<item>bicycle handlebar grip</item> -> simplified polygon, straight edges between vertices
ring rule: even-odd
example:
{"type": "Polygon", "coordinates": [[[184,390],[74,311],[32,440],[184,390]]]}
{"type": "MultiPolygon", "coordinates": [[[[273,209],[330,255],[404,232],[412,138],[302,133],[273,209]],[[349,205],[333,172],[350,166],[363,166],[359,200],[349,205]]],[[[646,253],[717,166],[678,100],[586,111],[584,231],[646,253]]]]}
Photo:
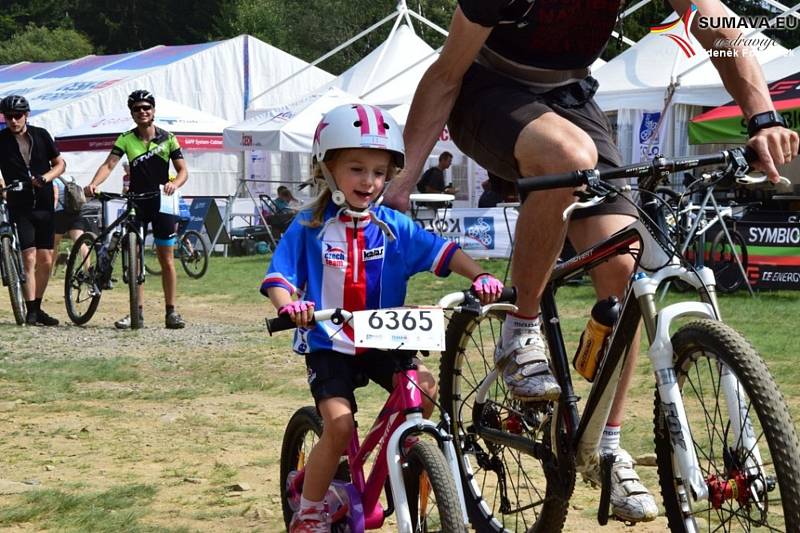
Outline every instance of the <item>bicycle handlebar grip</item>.
{"type": "Polygon", "coordinates": [[[266,320],[267,329],[270,335],[276,332],[288,330],[293,329],[297,327],[288,314],[282,314],[275,318],[266,320]]]}
{"type": "Polygon", "coordinates": [[[749,163],[753,163],[758,161],[759,159],[757,153],[751,147],[747,146],[744,149],[744,154],[745,160],[749,163]]]}
{"type": "Polygon", "coordinates": [[[526,193],[543,190],[572,187],[577,187],[585,184],[581,172],[572,172],[568,173],[533,177],[528,177],[517,180],[517,188],[520,193],[526,193]]]}
{"type": "Polygon", "coordinates": [[[498,300],[502,302],[515,303],[517,298],[517,292],[515,287],[504,287],[498,300]]]}

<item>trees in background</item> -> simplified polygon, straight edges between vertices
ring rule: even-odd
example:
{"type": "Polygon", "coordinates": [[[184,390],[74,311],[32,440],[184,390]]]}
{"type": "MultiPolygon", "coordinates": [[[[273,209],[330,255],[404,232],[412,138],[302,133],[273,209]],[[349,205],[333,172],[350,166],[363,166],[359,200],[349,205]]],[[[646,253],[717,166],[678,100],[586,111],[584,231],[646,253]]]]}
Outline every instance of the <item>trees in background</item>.
{"type": "MultiPolygon", "coordinates": [[[[316,59],[393,12],[396,0],[128,0],[3,0],[0,12],[0,65],[22,61],[49,61],[79,57],[88,53],[118,53],[144,49],[160,44],[181,45],[224,39],[245,33],[250,34],[307,61],[316,59]]],[[[360,59],[384,40],[391,26],[387,24],[319,65],[334,74],[340,73],[360,59]]],[[[672,11],[667,2],[655,0],[624,20],[624,35],[637,41],[672,11]]],[[[457,0],[407,0],[410,7],[446,30],[457,0]]],[[[761,0],[722,0],[734,11],[741,14],[774,15],[761,0]]],[[[800,46],[800,31],[766,32],[789,49],[800,46]]],[[[419,23],[415,23],[415,29],[431,46],[438,47],[444,40],[440,34],[419,23]]],[[[626,48],[612,39],[603,57],[609,60],[626,48]]]]}

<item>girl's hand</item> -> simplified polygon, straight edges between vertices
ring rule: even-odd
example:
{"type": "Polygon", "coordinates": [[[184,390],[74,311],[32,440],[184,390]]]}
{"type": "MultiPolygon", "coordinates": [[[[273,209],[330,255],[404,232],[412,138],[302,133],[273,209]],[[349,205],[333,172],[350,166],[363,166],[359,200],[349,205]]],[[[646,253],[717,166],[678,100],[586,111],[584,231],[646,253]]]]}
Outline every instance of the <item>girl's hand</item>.
{"type": "Polygon", "coordinates": [[[488,273],[481,273],[474,278],[471,288],[475,294],[480,300],[483,305],[491,303],[497,300],[500,296],[504,287],[503,283],[492,275],[488,273]]]}
{"type": "Polygon", "coordinates": [[[288,314],[296,325],[299,327],[307,327],[313,320],[313,315],[315,306],[314,302],[302,300],[297,300],[278,308],[278,314],[288,314]]]}

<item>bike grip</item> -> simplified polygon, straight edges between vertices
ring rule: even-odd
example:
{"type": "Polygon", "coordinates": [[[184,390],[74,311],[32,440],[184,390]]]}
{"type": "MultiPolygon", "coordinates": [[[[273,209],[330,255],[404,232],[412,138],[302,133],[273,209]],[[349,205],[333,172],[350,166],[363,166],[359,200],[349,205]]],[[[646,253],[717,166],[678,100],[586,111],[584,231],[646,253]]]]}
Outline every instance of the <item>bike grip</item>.
{"type": "Polygon", "coordinates": [[[296,328],[297,326],[288,314],[282,314],[275,318],[266,320],[267,329],[270,335],[276,332],[288,330],[296,328]]]}
{"type": "Polygon", "coordinates": [[[498,301],[512,303],[513,305],[516,301],[517,296],[517,292],[515,287],[504,287],[501,293],[500,297],[498,301]]]}
{"type": "Polygon", "coordinates": [[[757,153],[751,147],[747,146],[746,146],[744,150],[744,156],[747,163],[753,163],[758,161],[759,159],[757,153]]]}
{"type": "Polygon", "coordinates": [[[543,190],[571,187],[576,187],[584,185],[583,179],[581,173],[577,172],[571,172],[562,174],[520,178],[517,182],[517,188],[520,193],[526,193],[543,190]]]}

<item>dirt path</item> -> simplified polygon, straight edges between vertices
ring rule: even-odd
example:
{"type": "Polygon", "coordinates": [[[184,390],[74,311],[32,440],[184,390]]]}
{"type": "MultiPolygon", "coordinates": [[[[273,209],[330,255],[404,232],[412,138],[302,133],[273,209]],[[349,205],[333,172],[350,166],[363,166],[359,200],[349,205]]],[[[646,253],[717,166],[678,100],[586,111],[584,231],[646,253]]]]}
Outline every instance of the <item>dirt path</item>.
{"type": "MultiPolygon", "coordinates": [[[[105,295],[98,314],[89,327],[13,328],[8,309],[0,306],[0,426],[3,436],[0,442],[0,526],[15,531],[125,529],[96,525],[126,514],[130,530],[219,531],[279,531],[281,527],[278,488],[278,462],[283,428],[293,410],[309,401],[301,361],[287,352],[288,336],[270,340],[259,326],[265,307],[198,298],[180,308],[191,326],[176,333],[163,329],[154,297],[145,309],[146,329],[134,333],[113,330],[114,309],[126,309],[123,290],[105,295]],[[116,511],[92,522],[89,502],[70,509],[68,495],[114,494],[123,487],[131,492],[116,511]],[[46,490],[63,505],[42,513],[20,492],[46,490]],[[10,511],[30,510],[28,518],[8,519],[10,511]]],[[[584,531],[597,527],[594,515],[598,493],[579,482],[565,530],[584,531]]],[[[631,418],[647,428],[651,416],[649,400],[632,403],[631,418]]],[[[667,522],[661,517],[655,523],[637,527],[636,531],[664,531],[667,522]]],[[[642,468],[642,475],[650,487],[656,488],[654,468],[642,468]]],[[[47,304],[60,318],[65,315],[55,302],[47,304]]],[[[606,531],[622,531],[626,527],[613,523],[606,531]]],[[[390,523],[383,531],[393,531],[390,523]]]]}

